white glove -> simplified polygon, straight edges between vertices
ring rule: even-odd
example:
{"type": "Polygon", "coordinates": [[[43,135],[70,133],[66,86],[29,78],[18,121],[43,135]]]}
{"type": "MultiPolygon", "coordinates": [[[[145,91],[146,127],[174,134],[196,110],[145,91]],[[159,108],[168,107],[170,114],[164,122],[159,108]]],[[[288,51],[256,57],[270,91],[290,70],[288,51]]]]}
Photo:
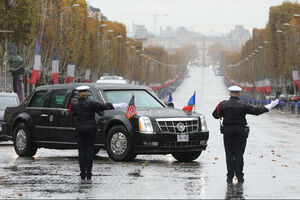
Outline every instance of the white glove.
{"type": "Polygon", "coordinates": [[[271,101],[271,103],[264,106],[269,110],[270,110],[276,106],[279,102],[279,99],[278,99],[271,101]]]}
{"type": "Polygon", "coordinates": [[[123,108],[128,106],[128,104],[126,103],[121,103],[119,104],[113,104],[113,106],[115,109],[119,108],[123,108]]]}

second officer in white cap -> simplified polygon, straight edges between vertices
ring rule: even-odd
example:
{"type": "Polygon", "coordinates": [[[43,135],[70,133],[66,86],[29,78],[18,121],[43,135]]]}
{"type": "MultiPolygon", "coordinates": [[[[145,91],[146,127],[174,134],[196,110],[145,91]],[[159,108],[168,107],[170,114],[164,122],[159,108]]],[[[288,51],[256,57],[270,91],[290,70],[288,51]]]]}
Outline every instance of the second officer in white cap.
{"type": "Polygon", "coordinates": [[[236,176],[238,180],[238,183],[244,183],[244,178],[243,167],[244,165],[243,156],[245,149],[249,130],[245,116],[248,114],[255,115],[259,115],[267,112],[277,105],[279,101],[278,99],[265,106],[256,107],[246,103],[242,102],[239,98],[242,88],[236,86],[232,86],[227,89],[230,91],[230,99],[225,101],[220,102],[215,109],[212,114],[214,118],[219,119],[223,119],[223,123],[222,123],[220,128],[223,135],[224,144],[226,156],[227,172],[227,183],[232,184],[233,177],[236,176]]]}
{"type": "Polygon", "coordinates": [[[74,103],[70,107],[70,111],[75,118],[75,133],[77,134],[78,140],[79,164],[81,173],[80,174],[82,180],[86,179],[90,180],[92,176],[92,170],[94,151],[94,146],[96,134],[95,112],[101,112],[105,110],[115,109],[111,103],[101,103],[88,99],[88,92],[89,86],[81,86],[76,88],[78,92],[79,99],[74,103]]]}

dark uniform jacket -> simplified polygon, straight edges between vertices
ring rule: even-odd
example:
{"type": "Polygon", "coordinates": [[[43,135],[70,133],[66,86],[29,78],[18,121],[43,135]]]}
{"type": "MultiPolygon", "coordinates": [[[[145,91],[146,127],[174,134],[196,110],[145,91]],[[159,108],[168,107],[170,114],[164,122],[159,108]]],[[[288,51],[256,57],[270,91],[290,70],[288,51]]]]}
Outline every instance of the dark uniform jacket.
{"type": "Polygon", "coordinates": [[[107,110],[114,109],[114,108],[111,103],[99,103],[95,101],[87,99],[81,98],[79,98],[75,103],[71,105],[70,111],[73,115],[75,118],[75,126],[90,125],[95,125],[95,113],[97,112],[101,112],[105,110],[107,110]]]}
{"type": "Polygon", "coordinates": [[[257,115],[264,114],[262,113],[268,112],[268,109],[263,106],[257,107],[240,101],[239,97],[230,97],[230,99],[226,101],[220,102],[220,103],[216,108],[212,114],[215,119],[219,119],[219,118],[223,117],[223,126],[225,127],[229,125],[237,125],[246,126],[247,122],[245,116],[246,114],[257,115]]]}

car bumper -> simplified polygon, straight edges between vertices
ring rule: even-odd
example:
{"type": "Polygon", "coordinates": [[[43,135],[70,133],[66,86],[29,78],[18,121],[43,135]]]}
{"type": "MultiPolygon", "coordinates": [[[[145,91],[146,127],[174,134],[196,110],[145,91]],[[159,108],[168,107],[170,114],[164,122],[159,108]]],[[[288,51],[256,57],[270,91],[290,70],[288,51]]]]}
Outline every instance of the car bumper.
{"type": "Polygon", "coordinates": [[[186,152],[201,151],[206,150],[207,144],[209,137],[209,132],[208,131],[202,132],[188,134],[188,141],[182,142],[177,142],[177,134],[148,134],[136,133],[134,137],[133,152],[140,154],[165,154],[179,152],[186,152]]]}

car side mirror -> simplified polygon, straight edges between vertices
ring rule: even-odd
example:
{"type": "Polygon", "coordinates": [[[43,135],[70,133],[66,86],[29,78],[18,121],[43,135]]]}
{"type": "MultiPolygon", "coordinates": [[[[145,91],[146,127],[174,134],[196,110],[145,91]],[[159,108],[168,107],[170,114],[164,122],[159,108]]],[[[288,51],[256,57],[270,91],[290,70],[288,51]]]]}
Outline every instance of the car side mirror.
{"type": "Polygon", "coordinates": [[[174,104],[171,102],[163,102],[170,108],[174,108],[174,104]]]}

